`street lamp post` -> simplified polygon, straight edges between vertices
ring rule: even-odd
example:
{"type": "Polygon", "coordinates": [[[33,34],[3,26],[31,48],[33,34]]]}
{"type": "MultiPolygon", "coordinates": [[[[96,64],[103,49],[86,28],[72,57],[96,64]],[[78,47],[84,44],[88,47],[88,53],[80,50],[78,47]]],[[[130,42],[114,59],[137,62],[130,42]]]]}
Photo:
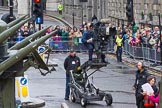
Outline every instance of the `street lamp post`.
{"type": "Polygon", "coordinates": [[[124,19],[122,19],[122,30],[124,30],[124,19]]]}
{"type": "Polygon", "coordinates": [[[10,0],[10,6],[9,4],[10,10],[10,22],[14,20],[15,18],[13,15],[13,0],[10,0]]]}
{"type": "Polygon", "coordinates": [[[83,24],[83,3],[81,4],[82,10],[82,26],[83,24]]]}
{"type": "Polygon", "coordinates": [[[74,25],[74,0],[73,1],[73,14],[72,12],[73,20],[73,27],[74,25]]]}

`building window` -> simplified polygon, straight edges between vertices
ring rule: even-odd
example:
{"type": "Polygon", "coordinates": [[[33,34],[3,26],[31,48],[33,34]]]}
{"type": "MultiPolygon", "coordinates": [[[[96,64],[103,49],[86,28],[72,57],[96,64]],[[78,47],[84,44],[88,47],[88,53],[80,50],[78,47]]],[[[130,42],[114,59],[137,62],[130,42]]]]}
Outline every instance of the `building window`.
{"type": "Polygon", "coordinates": [[[153,0],[153,4],[157,4],[155,5],[159,4],[159,0],[153,0]]]}

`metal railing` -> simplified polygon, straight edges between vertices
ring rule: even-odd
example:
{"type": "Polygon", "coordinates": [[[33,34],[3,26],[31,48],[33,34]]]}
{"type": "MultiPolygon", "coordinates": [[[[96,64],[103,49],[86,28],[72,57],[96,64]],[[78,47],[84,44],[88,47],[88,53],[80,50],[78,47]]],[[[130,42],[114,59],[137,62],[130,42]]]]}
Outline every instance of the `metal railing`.
{"type": "Polygon", "coordinates": [[[122,51],[126,52],[124,53],[134,58],[135,59],[141,59],[150,61],[156,63],[160,62],[160,52],[157,51],[157,49],[153,48],[146,47],[142,45],[141,47],[136,47],[129,44],[128,41],[125,41],[123,49],[125,49],[122,51]]]}
{"type": "MultiPolygon", "coordinates": [[[[139,47],[133,46],[129,44],[127,40],[124,43],[123,50],[124,54],[128,55],[133,58],[136,59],[141,59],[150,61],[155,63],[159,63],[160,61],[160,52],[157,51],[157,49],[153,48],[146,47],[143,45],[139,47]]],[[[52,38],[49,42],[49,45],[53,51],[66,51],[64,52],[71,50],[69,49],[73,49],[79,52],[87,52],[88,49],[85,46],[81,41],[76,41],[72,40],[64,41],[59,40],[53,41],[52,38]]],[[[110,39],[108,42],[108,44],[106,50],[107,53],[111,52],[115,53],[114,50],[115,50],[114,48],[115,44],[113,39],[110,39]]]]}
{"type": "Polygon", "coordinates": [[[74,41],[73,40],[65,41],[60,40],[58,41],[49,40],[49,45],[53,52],[54,51],[64,51],[65,52],[70,50],[73,49],[78,52],[83,52],[87,51],[87,48],[84,46],[85,45],[80,42],[74,41]]]}

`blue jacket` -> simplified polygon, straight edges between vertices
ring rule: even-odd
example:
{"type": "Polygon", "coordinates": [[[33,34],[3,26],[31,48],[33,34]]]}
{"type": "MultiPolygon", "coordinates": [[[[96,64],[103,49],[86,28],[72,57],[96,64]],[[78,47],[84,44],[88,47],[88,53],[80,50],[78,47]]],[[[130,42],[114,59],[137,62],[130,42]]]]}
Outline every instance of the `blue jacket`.
{"type": "Polygon", "coordinates": [[[91,38],[94,38],[95,36],[93,31],[85,31],[83,34],[82,41],[83,43],[87,43],[87,40],[91,38]]]}

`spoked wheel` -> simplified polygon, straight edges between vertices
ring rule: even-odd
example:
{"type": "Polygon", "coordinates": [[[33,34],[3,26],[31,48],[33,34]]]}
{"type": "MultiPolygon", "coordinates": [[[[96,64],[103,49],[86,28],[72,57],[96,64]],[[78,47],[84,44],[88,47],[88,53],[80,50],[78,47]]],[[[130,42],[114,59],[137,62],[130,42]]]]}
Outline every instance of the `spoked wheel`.
{"type": "Polygon", "coordinates": [[[81,98],[80,102],[82,107],[86,107],[87,103],[87,100],[85,98],[81,98]]]}
{"type": "Polygon", "coordinates": [[[113,100],[112,95],[110,94],[106,94],[105,97],[105,101],[108,107],[109,106],[112,104],[113,100]]]}
{"type": "Polygon", "coordinates": [[[73,91],[71,93],[71,101],[74,102],[76,101],[73,91]]]}

